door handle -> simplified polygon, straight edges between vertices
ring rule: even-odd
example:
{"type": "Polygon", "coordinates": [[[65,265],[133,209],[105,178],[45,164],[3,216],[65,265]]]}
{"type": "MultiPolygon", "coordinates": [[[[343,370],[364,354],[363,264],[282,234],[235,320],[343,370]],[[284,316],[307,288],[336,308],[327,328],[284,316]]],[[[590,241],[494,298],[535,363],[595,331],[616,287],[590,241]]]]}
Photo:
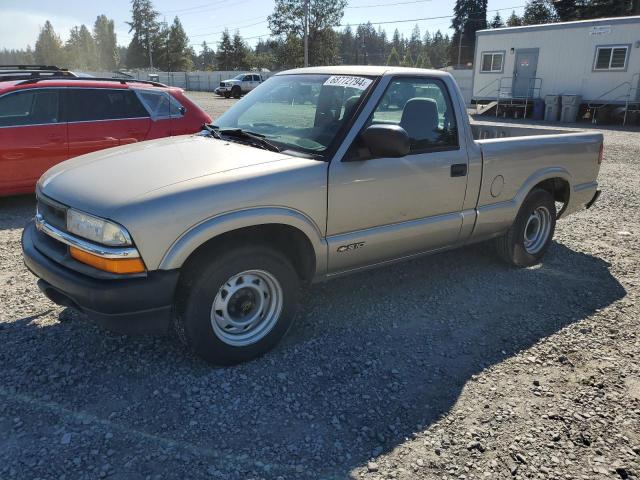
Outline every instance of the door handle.
{"type": "Polygon", "coordinates": [[[463,177],[467,175],[467,164],[461,163],[463,164],[455,164],[451,165],[451,177],[463,177]]]}

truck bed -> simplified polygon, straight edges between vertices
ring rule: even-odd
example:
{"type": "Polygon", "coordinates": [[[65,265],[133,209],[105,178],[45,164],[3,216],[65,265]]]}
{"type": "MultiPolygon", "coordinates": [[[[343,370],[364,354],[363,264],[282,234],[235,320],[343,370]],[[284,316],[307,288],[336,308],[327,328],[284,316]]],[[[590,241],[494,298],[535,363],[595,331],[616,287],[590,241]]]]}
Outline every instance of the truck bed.
{"type": "Polygon", "coordinates": [[[546,135],[569,134],[579,133],[579,130],[560,129],[551,127],[521,126],[489,122],[484,122],[472,121],[471,126],[474,139],[477,140],[501,138],[520,137],[546,135]]]}

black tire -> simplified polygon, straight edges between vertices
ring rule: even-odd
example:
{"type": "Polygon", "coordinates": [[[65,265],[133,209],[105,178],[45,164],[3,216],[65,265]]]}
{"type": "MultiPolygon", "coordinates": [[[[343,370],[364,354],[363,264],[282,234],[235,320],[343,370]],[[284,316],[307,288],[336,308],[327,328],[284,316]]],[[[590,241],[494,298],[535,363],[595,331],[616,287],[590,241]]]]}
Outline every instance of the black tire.
{"type": "Polygon", "coordinates": [[[231,97],[231,93],[229,92],[224,92],[224,98],[226,98],[227,99],[231,97]]]}
{"type": "Polygon", "coordinates": [[[506,262],[517,267],[528,267],[539,263],[549,247],[555,231],[556,217],[557,213],[553,196],[548,191],[540,189],[533,189],[524,201],[513,224],[507,232],[496,240],[496,248],[499,256],[506,262]],[[530,226],[529,219],[536,212],[544,212],[544,208],[548,213],[548,229],[544,229],[539,241],[528,247],[525,244],[525,229],[530,226]]]}
{"type": "Polygon", "coordinates": [[[217,365],[232,365],[247,361],[264,354],[275,346],[285,335],[293,323],[300,295],[300,279],[287,257],[269,248],[260,246],[246,246],[237,248],[215,256],[203,255],[186,267],[178,292],[176,307],[176,329],[179,337],[198,355],[210,363],[217,365]],[[236,346],[230,344],[215,331],[212,319],[212,306],[219,292],[229,279],[242,272],[259,271],[267,272],[275,278],[281,288],[282,300],[280,313],[272,327],[258,340],[250,345],[236,346]]]}
{"type": "Polygon", "coordinates": [[[241,89],[239,86],[236,86],[232,87],[231,93],[234,98],[239,99],[241,96],[241,89]]]}

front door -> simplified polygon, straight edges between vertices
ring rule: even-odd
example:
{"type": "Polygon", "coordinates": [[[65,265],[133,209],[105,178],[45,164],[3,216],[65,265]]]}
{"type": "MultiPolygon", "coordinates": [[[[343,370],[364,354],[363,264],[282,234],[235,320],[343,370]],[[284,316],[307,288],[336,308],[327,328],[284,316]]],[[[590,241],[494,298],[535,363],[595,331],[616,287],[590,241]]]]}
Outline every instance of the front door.
{"type": "Polygon", "coordinates": [[[539,49],[517,49],[516,55],[513,79],[513,97],[532,97],[534,93],[534,78],[536,78],[539,49]]]}
{"type": "Polygon", "coordinates": [[[95,88],[69,88],[66,94],[65,106],[67,110],[69,149],[69,155],[73,157],[99,150],[116,146],[145,140],[150,126],[149,114],[144,108],[133,91],[122,88],[117,89],[95,88]]]}
{"type": "Polygon", "coordinates": [[[7,194],[32,190],[37,180],[46,170],[69,157],[67,139],[67,125],[60,117],[59,105],[60,101],[60,90],[33,88],[7,94],[0,98],[0,194],[7,194]]]}
{"type": "Polygon", "coordinates": [[[447,88],[441,80],[425,77],[398,77],[390,83],[383,97],[364,127],[374,124],[393,124],[403,126],[411,140],[411,152],[403,158],[368,158],[366,149],[355,143],[342,161],[333,161],[330,166],[329,179],[327,238],[329,249],[329,272],[333,273],[437,249],[457,241],[462,223],[462,209],[466,188],[467,155],[459,140],[455,115],[447,88]]]}

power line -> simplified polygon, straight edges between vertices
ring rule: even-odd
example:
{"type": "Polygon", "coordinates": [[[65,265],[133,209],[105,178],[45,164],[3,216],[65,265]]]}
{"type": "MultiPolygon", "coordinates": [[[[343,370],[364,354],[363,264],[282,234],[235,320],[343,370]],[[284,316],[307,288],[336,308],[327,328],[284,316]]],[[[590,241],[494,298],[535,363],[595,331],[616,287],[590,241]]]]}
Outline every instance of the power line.
{"type": "Polygon", "coordinates": [[[345,9],[350,9],[371,8],[379,7],[394,6],[405,5],[409,4],[424,3],[432,1],[430,0],[412,0],[414,1],[409,1],[393,3],[374,4],[366,5],[350,6],[346,6],[345,9]]]}
{"type": "Polygon", "coordinates": [[[224,33],[224,31],[228,31],[231,27],[231,29],[245,28],[254,26],[262,24],[267,22],[267,20],[263,20],[263,21],[245,25],[235,25],[237,26],[232,25],[227,27],[223,30],[215,32],[204,33],[202,34],[192,35],[189,37],[194,37],[211,36],[218,35],[224,33]]]}
{"type": "MultiPolygon", "coordinates": [[[[446,15],[444,16],[440,16],[416,18],[409,19],[395,20],[376,22],[354,22],[346,24],[340,24],[335,27],[344,27],[356,25],[364,25],[368,24],[375,25],[381,25],[401,23],[416,22],[444,19],[452,18],[456,15],[446,15]]],[[[510,6],[497,9],[487,10],[486,13],[503,11],[504,10],[514,10],[519,8],[523,8],[527,5],[519,5],[517,6],[510,6]]],[[[265,37],[266,36],[272,36],[270,32],[265,34],[243,38],[243,40],[248,40],[265,37]]],[[[215,35],[223,33],[223,31],[207,34],[202,34],[198,36],[215,35]]],[[[246,26],[251,26],[267,22],[265,21],[260,22],[246,26]]],[[[190,45],[201,45],[197,44],[193,43],[190,45]]]]}

